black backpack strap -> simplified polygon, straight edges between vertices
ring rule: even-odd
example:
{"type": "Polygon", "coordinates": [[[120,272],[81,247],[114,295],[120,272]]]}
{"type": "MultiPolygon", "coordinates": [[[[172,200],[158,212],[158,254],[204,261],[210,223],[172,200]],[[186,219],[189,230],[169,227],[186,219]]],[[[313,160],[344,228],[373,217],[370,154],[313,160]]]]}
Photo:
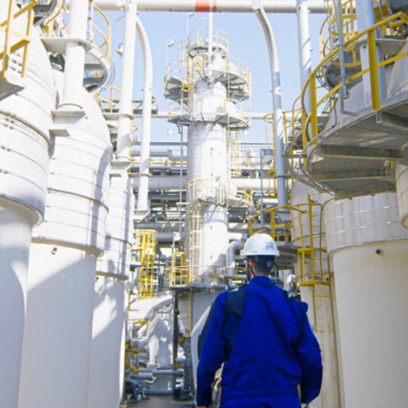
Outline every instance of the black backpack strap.
{"type": "Polygon", "coordinates": [[[229,315],[232,313],[234,313],[242,317],[244,309],[245,302],[247,290],[247,284],[241,286],[236,289],[230,290],[227,295],[226,308],[226,314],[229,315]]]}
{"type": "Polygon", "coordinates": [[[212,304],[206,319],[205,323],[201,332],[198,337],[197,344],[198,358],[202,357],[201,356],[205,338],[208,330],[208,328],[213,312],[216,303],[215,299],[212,304]]]}
{"type": "MultiPolygon", "coordinates": [[[[247,285],[245,284],[236,289],[228,291],[226,302],[225,317],[223,325],[223,332],[228,340],[226,353],[228,359],[231,353],[240,324],[244,309],[247,290],[247,285]]],[[[206,320],[202,330],[198,337],[197,346],[198,358],[201,357],[203,347],[208,328],[216,302],[216,299],[212,304],[206,320]]]]}
{"type": "Polygon", "coordinates": [[[230,357],[240,325],[242,317],[244,312],[245,302],[247,291],[247,284],[245,284],[236,289],[229,291],[227,295],[226,310],[226,321],[224,325],[225,328],[228,328],[229,333],[226,333],[227,340],[227,349],[226,351],[227,359],[230,357]]]}

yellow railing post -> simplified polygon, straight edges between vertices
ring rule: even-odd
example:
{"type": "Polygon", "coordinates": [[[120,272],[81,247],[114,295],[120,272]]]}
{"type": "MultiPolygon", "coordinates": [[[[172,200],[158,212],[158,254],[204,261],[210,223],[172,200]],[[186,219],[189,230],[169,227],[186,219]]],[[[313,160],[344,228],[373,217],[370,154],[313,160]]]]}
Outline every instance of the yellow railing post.
{"type": "Polygon", "coordinates": [[[371,101],[373,110],[379,110],[381,106],[381,102],[380,98],[378,69],[377,58],[375,32],[376,31],[372,30],[367,32],[368,53],[369,59],[369,67],[371,90],[371,101]]]}

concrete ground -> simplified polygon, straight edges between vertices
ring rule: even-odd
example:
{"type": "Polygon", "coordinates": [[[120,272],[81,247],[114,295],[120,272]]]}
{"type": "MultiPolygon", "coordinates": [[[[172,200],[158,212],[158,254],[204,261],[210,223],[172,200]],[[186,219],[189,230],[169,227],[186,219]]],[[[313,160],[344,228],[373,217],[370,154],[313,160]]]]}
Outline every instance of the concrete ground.
{"type": "Polygon", "coordinates": [[[120,408],[166,408],[170,407],[177,408],[190,408],[194,407],[194,401],[177,401],[173,400],[171,396],[148,396],[150,397],[139,402],[135,402],[133,403],[130,401],[125,404],[120,406],[120,408]]]}

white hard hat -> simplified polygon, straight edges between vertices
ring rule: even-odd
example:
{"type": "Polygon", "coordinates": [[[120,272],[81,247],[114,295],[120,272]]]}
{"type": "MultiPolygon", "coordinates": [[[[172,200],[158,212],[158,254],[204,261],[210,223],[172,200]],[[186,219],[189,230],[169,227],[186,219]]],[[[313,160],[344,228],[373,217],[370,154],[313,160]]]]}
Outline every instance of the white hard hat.
{"type": "Polygon", "coordinates": [[[243,252],[243,256],[247,257],[248,256],[279,256],[280,254],[278,250],[275,242],[270,235],[263,233],[257,233],[248,238],[244,246],[243,252]]]}

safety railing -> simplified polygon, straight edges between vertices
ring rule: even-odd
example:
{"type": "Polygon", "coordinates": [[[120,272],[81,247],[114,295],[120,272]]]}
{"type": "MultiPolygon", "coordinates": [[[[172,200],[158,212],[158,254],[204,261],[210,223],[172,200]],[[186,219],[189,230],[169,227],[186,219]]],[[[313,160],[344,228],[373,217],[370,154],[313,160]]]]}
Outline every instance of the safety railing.
{"type": "Polygon", "coordinates": [[[171,263],[169,271],[169,286],[172,287],[179,287],[179,286],[183,287],[189,285],[191,282],[191,275],[186,252],[180,251],[174,251],[171,256],[171,263]]]}
{"type": "Polygon", "coordinates": [[[212,95],[210,96],[204,96],[193,99],[190,96],[184,97],[176,101],[169,104],[168,109],[169,118],[174,120],[177,118],[184,118],[197,121],[215,121],[219,122],[223,118],[222,124],[233,127],[233,125],[235,120],[240,120],[245,123],[249,124],[250,120],[249,110],[242,103],[232,104],[226,97],[218,95],[212,95]]]}
{"type": "Polygon", "coordinates": [[[311,73],[302,90],[301,96],[302,106],[302,124],[303,146],[307,146],[308,143],[317,143],[317,137],[321,130],[319,127],[319,108],[335,101],[342,87],[360,78],[364,75],[369,75],[371,86],[371,106],[374,111],[380,110],[381,106],[379,83],[379,69],[394,63],[395,61],[408,57],[408,52],[405,52],[390,56],[386,56],[378,62],[377,57],[376,36],[376,30],[386,30],[390,28],[395,31],[401,26],[408,23],[408,16],[401,12],[387,18],[358,33],[344,44],[346,48],[353,48],[357,47],[359,43],[366,35],[369,60],[367,69],[362,69],[353,75],[347,78],[346,83],[341,82],[321,97],[317,95],[317,78],[322,66],[326,66],[331,61],[339,59],[339,48],[335,49],[328,54],[311,73]],[[310,100],[306,100],[306,94],[308,90],[310,100]]]}
{"type": "MultiPolygon", "coordinates": [[[[357,34],[357,17],[355,11],[355,0],[342,0],[340,1],[341,16],[339,16],[338,0],[325,0],[327,11],[327,17],[321,26],[320,35],[320,54],[322,59],[323,58],[331,53],[330,52],[339,47],[339,42],[340,38],[343,38],[345,43],[350,40],[357,34]],[[326,29],[328,35],[327,39],[322,38],[326,29]]],[[[357,58],[353,60],[357,63],[357,58]]],[[[353,51],[351,48],[349,51],[353,51]]]]}
{"type": "Polygon", "coordinates": [[[189,205],[187,209],[188,225],[188,273],[191,279],[198,274],[198,270],[197,265],[201,265],[200,258],[202,247],[202,210],[201,203],[197,200],[191,200],[189,205]]]}
{"type": "Polygon", "coordinates": [[[154,292],[155,270],[156,240],[156,230],[136,230],[136,244],[134,250],[136,257],[136,259],[139,263],[139,269],[136,280],[138,284],[138,298],[141,299],[151,298],[154,292]]]}
{"type": "Polygon", "coordinates": [[[203,53],[207,53],[211,45],[213,51],[220,51],[226,54],[229,48],[229,42],[228,35],[223,31],[219,29],[213,29],[212,32],[211,39],[209,34],[209,30],[207,28],[193,31],[189,34],[187,42],[187,49],[188,55],[193,56],[203,53]]]}
{"type": "Polygon", "coordinates": [[[31,34],[34,18],[34,8],[38,2],[37,0],[32,0],[23,5],[21,8],[16,8],[16,0],[8,0],[8,8],[7,17],[4,21],[0,22],[0,38],[3,38],[2,49],[0,49],[0,57],[1,63],[0,80],[5,80],[6,73],[10,66],[10,61],[11,55],[16,53],[17,51],[22,50],[21,68],[19,69],[19,73],[22,78],[26,77],[27,70],[29,45],[31,41],[31,34]],[[24,18],[25,20],[24,24],[15,24],[20,18],[24,18]],[[20,28],[21,31],[17,31],[16,26],[20,28]]]}
{"type": "Polygon", "coordinates": [[[231,177],[237,177],[241,175],[241,163],[242,159],[241,154],[241,143],[239,137],[239,132],[233,131],[228,131],[227,134],[227,143],[228,165],[228,169],[229,167],[231,177]]]}
{"type": "Polygon", "coordinates": [[[250,236],[255,233],[264,232],[270,234],[278,244],[278,249],[280,244],[292,243],[296,249],[298,257],[299,272],[297,275],[297,284],[301,286],[309,286],[313,287],[317,285],[331,286],[331,275],[329,259],[327,253],[323,228],[323,210],[321,204],[308,201],[310,202],[292,205],[278,206],[266,209],[263,213],[257,213],[248,220],[248,227],[250,236]],[[263,216],[268,221],[264,223],[264,229],[260,228],[260,218],[263,216]]]}
{"type": "Polygon", "coordinates": [[[102,52],[106,57],[110,57],[111,53],[111,45],[112,29],[111,24],[106,14],[94,2],[90,2],[89,13],[87,36],[88,41],[96,48],[102,51],[102,52]]]}
{"type": "Polygon", "coordinates": [[[188,194],[189,202],[208,202],[214,204],[221,205],[225,205],[226,201],[227,191],[227,180],[218,178],[198,178],[193,180],[188,183],[188,194]]]}

